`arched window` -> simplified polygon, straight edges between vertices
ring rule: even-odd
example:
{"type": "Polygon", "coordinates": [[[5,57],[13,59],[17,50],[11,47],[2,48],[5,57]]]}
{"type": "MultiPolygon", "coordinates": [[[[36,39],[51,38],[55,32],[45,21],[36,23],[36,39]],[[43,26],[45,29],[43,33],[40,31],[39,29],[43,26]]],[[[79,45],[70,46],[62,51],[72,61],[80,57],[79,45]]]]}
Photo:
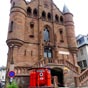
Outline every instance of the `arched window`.
{"type": "Polygon", "coordinates": [[[42,13],[42,18],[45,19],[46,18],[46,14],[44,10],[42,13]]]}
{"type": "Polygon", "coordinates": [[[13,2],[12,7],[16,6],[15,5],[15,2],[13,2]]]}
{"type": "Polygon", "coordinates": [[[59,22],[59,18],[57,14],[55,16],[55,21],[58,22],[59,22]]]}
{"type": "Polygon", "coordinates": [[[33,12],[33,15],[36,16],[38,15],[38,12],[36,8],[35,8],[33,12]]]}
{"type": "Polygon", "coordinates": [[[24,56],[26,56],[26,52],[27,53],[25,49],[24,51],[24,56]]]}
{"type": "Polygon", "coordinates": [[[63,35],[63,29],[59,29],[60,37],[60,42],[64,42],[63,35]]]}
{"type": "Polygon", "coordinates": [[[34,23],[32,22],[30,22],[30,34],[31,32],[30,37],[33,38],[34,36],[34,23]]]}
{"type": "Polygon", "coordinates": [[[13,21],[11,21],[9,29],[9,32],[12,32],[13,30],[13,23],[14,25],[13,21]]]}
{"type": "Polygon", "coordinates": [[[44,47],[44,57],[47,58],[52,58],[53,54],[52,56],[52,49],[49,47],[44,47]]]}
{"type": "Polygon", "coordinates": [[[44,30],[44,41],[46,41],[46,42],[50,40],[50,36],[49,31],[46,27],[44,30]]]}
{"type": "Polygon", "coordinates": [[[63,17],[61,15],[60,18],[61,23],[63,23],[63,17]]]}
{"type": "Polygon", "coordinates": [[[27,14],[30,16],[32,14],[32,10],[29,6],[27,9],[27,14]]]}
{"type": "Polygon", "coordinates": [[[48,13],[48,20],[51,20],[51,13],[48,13]]]}
{"type": "Polygon", "coordinates": [[[34,28],[34,23],[32,22],[30,22],[30,28],[34,29],[32,28],[34,28]]]}

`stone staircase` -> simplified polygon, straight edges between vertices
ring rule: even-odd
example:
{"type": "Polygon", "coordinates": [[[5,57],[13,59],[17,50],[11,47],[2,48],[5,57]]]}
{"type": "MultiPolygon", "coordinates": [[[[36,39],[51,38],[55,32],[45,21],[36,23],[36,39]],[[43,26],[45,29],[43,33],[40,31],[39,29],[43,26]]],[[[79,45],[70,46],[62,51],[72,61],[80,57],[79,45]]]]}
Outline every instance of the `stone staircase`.
{"type": "MultiPolygon", "coordinates": [[[[72,64],[68,61],[64,59],[51,59],[45,58],[47,59],[44,59],[36,63],[32,66],[33,68],[40,67],[46,67],[50,65],[55,65],[53,66],[57,65],[56,66],[62,65],[67,67],[73,71],[74,72],[78,74],[79,72],[79,68],[72,64]]],[[[23,75],[24,76],[29,75],[29,70],[27,70],[31,68],[29,67],[24,67],[26,66],[22,67],[23,66],[19,67],[21,66],[16,66],[14,69],[17,77],[18,76],[23,75]]]]}
{"type": "MultiPolygon", "coordinates": [[[[43,59],[37,63],[35,63],[32,67],[32,68],[41,67],[47,67],[51,65],[51,66],[55,65],[53,66],[58,66],[62,65],[67,67],[77,74],[78,75],[74,78],[75,80],[75,85],[78,87],[84,87],[88,86],[88,69],[87,69],[81,73],[80,74],[79,68],[74,65],[68,61],[64,59],[49,59],[45,58],[47,59],[43,59]]],[[[31,68],[29,67],[22,67],[16,66],[14,70],[15,70],[16,76],[29,76],[29,70],[27,70],[31,68]]],[[[51,88],[51,87],[50,86],[50,88],[51,88]]]]}
{"type": "Polygon", "coordinates": [[[55,64],[53,65],[64,65],[70,69],[78,75],[79,76],[77,76],[73,79],[75,79],[75,84],[77,87],[81,87],[79,86],[83,87],[87,87],[88,85],[88,69],[87,69],[81,73],[80,74],[79,68],[74,65],[68,61],[64,59],[44,59],[39,62],[34,64],[33,67],[45,67],[51,64],[51,65],[55,64]]]}
{"type": "Polygon", "coordinates": [[[81,73],[79,73],[81,74],[76,77],[75,76],[75,80],[76,86],[85,87],[87,86],[88,88],[88,67],[86,70],[81,73]]]}
{"type": "Polygon", "coordinates": [[[79,68],[72,64],[68,61],[64,59],[51,59],[45,58],[47,59],[44,59],[40,61],[39,62],[34,64],[33,67],[45,67],[49,65],[55,65],[53,66],[57,65],[55,66],[63,65],[67,67],[73,71],[74,72],[78,74],[79,72],[79,68]]]}

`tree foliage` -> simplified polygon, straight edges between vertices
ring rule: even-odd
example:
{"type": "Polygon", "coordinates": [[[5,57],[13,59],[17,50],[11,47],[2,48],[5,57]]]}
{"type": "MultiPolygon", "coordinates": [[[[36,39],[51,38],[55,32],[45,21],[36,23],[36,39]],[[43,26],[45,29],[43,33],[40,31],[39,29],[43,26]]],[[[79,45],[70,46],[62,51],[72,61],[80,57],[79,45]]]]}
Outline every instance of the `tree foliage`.
{"type": "Polygon", "coordinates": [[[5,88],[18,88],[17,84],[15,84],[17,83],[13,81],[11,84],[7,84],[7,87],[5,88]]]}

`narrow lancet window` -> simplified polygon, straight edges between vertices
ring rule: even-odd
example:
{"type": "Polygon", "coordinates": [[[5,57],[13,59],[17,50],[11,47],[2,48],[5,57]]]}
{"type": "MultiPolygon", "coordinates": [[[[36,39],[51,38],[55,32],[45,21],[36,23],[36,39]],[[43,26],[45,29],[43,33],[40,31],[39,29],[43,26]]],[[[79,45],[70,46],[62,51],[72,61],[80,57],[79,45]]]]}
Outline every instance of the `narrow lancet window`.
{"type": "Polygon", "coordinates": [[[44,33],[44,41],[47,42],[50,40],[50,36],[49,31],[47,28],[45,28],[44,33]]]}

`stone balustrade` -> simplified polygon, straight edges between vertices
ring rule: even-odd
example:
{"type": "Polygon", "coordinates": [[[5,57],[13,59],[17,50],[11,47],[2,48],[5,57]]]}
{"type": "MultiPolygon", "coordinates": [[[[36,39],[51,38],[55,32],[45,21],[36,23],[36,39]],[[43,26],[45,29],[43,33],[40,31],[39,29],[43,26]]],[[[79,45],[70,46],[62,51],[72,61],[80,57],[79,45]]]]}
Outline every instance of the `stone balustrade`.
{"type": "Polygon", "coordinates": [[[73,71],[77,73],[79,73],[79,68],[74,65],[68,61],[66,59],[65,64],[66,66],[73,71]]]}
{"type": "Polygon", "coordinates": [[[85,83],[88,87],[88,69],[86,69],[86,70],[82,72],[79,76],[75,77],[76,86],[84,86],[85,83]]]}
{"type": "Polygon", "coordinates": [[[68,61],[64,59],[51,59],[47,58],[45,59],[44,59],[39,62],[34,64],[33,67],[44,67],[49,64],[52,63],[53,64],[54,63],[56,65],[64,65],[68,67],[70,69],[76,73],[79,73],[79,68],[74,65],[68,61]]]}
{"type": "Polygon", "coordinates": [[[22,67],[16,66],[14,70],[17,77],[18,76],[29,76],[29,70],[27,70],[31,67],[22,67]]]}

